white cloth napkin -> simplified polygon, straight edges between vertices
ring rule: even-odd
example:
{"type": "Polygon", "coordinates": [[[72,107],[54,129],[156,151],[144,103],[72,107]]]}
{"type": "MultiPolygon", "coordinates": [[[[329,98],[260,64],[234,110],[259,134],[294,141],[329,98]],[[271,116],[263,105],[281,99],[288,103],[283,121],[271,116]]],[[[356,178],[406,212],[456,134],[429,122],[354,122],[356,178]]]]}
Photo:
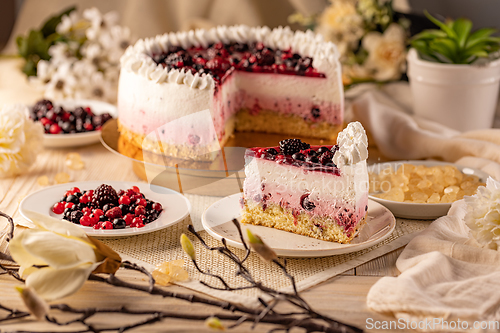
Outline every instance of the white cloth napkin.
{"type": "Polygon", "coordinates": [[[389,93],[371,86],[359,97],[355,99],[352,105],[354,118],[362,123],[369,134],[369,140],[376,145],[385,157],[396,160],[411,159],[439,159],[482,170],[495,178],[500,180],[500,129],[488,129],[462,133],[437,123],[411,115],[408,109],[411,108],[411,97],[409,97],[409,87],[405,84],[399,84],[392,87],[389,93]]]}
{"type": "MultiPolygon", "coordinates": [[[[378,312],[389,313],[395,316],[401,324],[407,320],[413,323],[413,329],[420,323],[420,329],[426,331],[455,331],[452,326],[456,326],[460,319],[460,327],[476,328],[480,331],[481,325],[485,328],[489,321],[500,320],[500,252],[482,248],[469,234],[469,229],[464,221],[466,206],[465,201],[461,200],[454,203],[447,216],[438,219],[409,243],[397,261],[396,266],[402,273],[397,277],[383,277],[371,289],[367,297],[367,304],[369,308],[378,312]],[[448,326],[443,326],[441,320],[447,321],[448,326]]],[[[487,329],[483,331],[499,331],[496,329],[487,329]]],[[[471,329],[457,331],[476,331],[471,329]]]]}

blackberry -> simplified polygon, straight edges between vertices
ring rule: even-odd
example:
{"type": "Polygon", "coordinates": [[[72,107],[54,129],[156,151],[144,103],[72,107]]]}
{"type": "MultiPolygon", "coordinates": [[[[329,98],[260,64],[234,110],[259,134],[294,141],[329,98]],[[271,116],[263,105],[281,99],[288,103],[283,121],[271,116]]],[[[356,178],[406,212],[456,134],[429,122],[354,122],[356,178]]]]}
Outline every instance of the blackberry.
{"type": "Polygon", "coordinates": [[[319,157],[319,162],[324,165],[331,164],[332,164],[333,153],[329,151],[328,151],[324,153],[319,157]]]}
{"type": "Polygon", "coordinates": [[[335,153],[335,152],[339,150],[339,146],[338,145],[334,145],[333,147],[332,145],[331,151],[334,155],[335,153]]]}
{"type": "Polygon", "coordinates": [[[310,148],[310,145],[301,141],[300,139],[287,139],[279,142],[280,146],[280,150],[282,154],[287,155],[292,155],[296,153],[300,152],[300,150],[306,150],[310,148]]]}
{"type": "Polygon", "coordinates": [[[102,184],[95,190],[92,199],[91,203],[93,207],[103,208],[104,205],[109,204],[113,204],[114,206],[118,205],[118,196],[114,188],[108,185],[104,184],[102,184]]]}
{"type": "Polygon", "coordinates": [[[80,211],[72,211],[69,217],[71,222],[76,224],[80,224],[80,220],[82,216],[83,217],[84,214],[80,211]]]}

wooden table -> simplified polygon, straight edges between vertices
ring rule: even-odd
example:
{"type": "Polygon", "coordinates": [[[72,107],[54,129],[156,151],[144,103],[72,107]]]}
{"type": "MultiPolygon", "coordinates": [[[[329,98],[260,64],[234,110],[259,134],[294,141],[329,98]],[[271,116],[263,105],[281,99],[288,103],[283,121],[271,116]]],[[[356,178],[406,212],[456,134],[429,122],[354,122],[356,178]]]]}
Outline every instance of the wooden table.
{"type": "MultiPolygon", "coordinates": [[[[42,188],[37,182],[37,178],[46,174],[53,183],[55,173],[66,172],[71,175],[71,181],[96,180],[117,180],[140,181],[132,171],[131,164],[122,157],[111,153],[98,143],[87,147],[55,150],[47,149],[39,154],[36,164],[29,172],[19,177],[0,179],[0,210],[14,217],[15,221],[23,221],[17,209],[20,202],[26,195],[42,188]],[[68,169],[64,164],[65,157],[68,152],[79,152],[86,165],[84,170],[76,171],[68,169]]],[[[366,306],[366,296],[371,286],[382,276],[394,276],[398,274],[394,264],[402,249],[399,249],[356,268],[302,293],[305,298],[315,309],[353,325],[364,328],[367,317],[376,320],[388,320],[395,319],[368,310],[366,306]]],[[[87,282],[80,291],[63,301],[76,307],[118,307],[122,305],[137,309],[153,308],[186,312],[198,311],[202,313],[214,311],[207,306],[197,305],[174,299],[163,299],[157,296],[149,296],[135,291],[107,286],[96,282],[87,282]]],[[[202,323],[173,320],[168,320],[169,325],[164,322],[138,329],[153,332],[160,330],[167,332],[209,331],[202,323]]],[[[13,287],[20,283],[5,275],[0,275],[0,303],[21,309],[24,307],[17,292],[13,287]]],[[[54,330],[54,326],[27,319],[3,323],[0,330],[54,330]]],[[[136,273],[126,271],[121,274],[125,279],[142,280],[136,273]]],[[[124,318],[114,316],[112,320],[101,317],[102,323],[120,322],[124,318]]],[[[5,251],[5,227],[0,238],[0,250],[5,251]]],[[[250,326],[247,325],[235,331],[251,332],[250,326]]],[[[257,332],[270,328],[263,325],[257,327],[257,332]]],[[[191,292],[180,287],[169,287],[184,292],[191,292]]],[[[0,226],[7,226],[2,219],[0,226]]]]}

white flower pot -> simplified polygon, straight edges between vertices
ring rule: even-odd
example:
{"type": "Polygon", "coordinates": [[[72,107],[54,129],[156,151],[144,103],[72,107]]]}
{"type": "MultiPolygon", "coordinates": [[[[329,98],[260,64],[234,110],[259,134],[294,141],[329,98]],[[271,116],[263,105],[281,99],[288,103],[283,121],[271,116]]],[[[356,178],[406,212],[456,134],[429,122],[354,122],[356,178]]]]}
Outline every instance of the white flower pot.
{"type": "Polygon", "coordinates": [[[440,123],[456,130],[463,131],[491,128],[492,126],[497,103],[500,79],[500,60],[496,60],[485,65],[460,65],[436,63],[419,59],[416,49],[411,49],[407,55],[408,67],[408,75],[413,96],[414,114],[440,123]]]}

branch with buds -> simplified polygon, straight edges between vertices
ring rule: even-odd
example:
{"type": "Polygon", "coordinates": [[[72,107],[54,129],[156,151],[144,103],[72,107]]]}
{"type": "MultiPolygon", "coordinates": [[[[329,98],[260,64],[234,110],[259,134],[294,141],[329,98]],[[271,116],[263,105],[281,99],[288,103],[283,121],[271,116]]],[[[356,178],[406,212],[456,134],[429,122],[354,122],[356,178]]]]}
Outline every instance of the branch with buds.
{"type": "MultiPolygon", "coordinates": [[[[40,320],[45,320],[54,325],[68,327],[67,333],[80,332],[123,332],[130,329],[147,325],[170,318],[203,321],[207,327],[217,330],[237,327],[246,322],[253,323],[253,327],[261,323],[270,324],[275,327],[270,331],[288,331],[293,328],[301,328],[306,332],[363,332],[359,328],[347,325],[314,311],[311,307],[299,294],[296,287],[294,277],[287,272],[285,259],[282,263],[273,251],[257,236],[248,231],[248,244],[244,238],[238,220],[232,220],[238,229],[240,239],[246,250],[242,258],[238,257],[228,246],[223,238],[221,247],[209,247],[191,225],[187,228],[207,250],[219,252],[237,265],[235,274],[245,279],[248,285],[241,287],[231,287],[222,276],[201,269],[196,261],[194,245],[186,235],[182,234],[180,239],[182,247],[193,263],[197,270],[203,274],[217,279],[223,287],[212,286],[204,282],[200,282],[213,289],[232,291],[253,288],[262,291],[272,301],[259,300],[262,306],[258,308],[249,308],[237,304],[191,294],[177,293],[157,286],[153,277],[147,270],[131,262],[123,261],[119,264],[121,269],[133,270],[145,275],[149,281],[148,285],[132,283],[119,278],[115,274],[97,269],[88,276],[89,280],[96,281],[118,287],[132,289],[159,296],[184,300],[193,303],[198,303],[218,309],[217,313],[206,315],[153,310],[134,310],[123,307],[115,309],[105,308],[90,308],[78,309],[65,304],[55,304],[49,305],[29,285],[17,288],[29,312],[19,311],[0,304],[0,323],[33,315],[40,320]],[[249,268],[244,265],[250,254],[252,249],[265,260],[277,266],[290,281],[294,292],[284,292],[272,289],[255,280],[249,268]],[[91,323],[91,319],[99,313],[114,314],[125,314],[142,317],[131,324],[112,327],[100,328],[91,323]],[[77,314],[76,318],[69,321],[62,321],[53,316],[54,311],[77,314]],[[280,313],[276,308],[281,302],[290,305],[296,310],[280,313]],[[225,326],[222,321],[230,324],[225,326]]],[[[117,258],[105,245],[94,239],[90,238],[91,243],[104,252],[108,252],[115,262],[117,258]]],[[[15,270],[9,269],[10,275],[23,281],[15,270]]],[[[14,223],[9,219],[12,234],[14,223]]],[[[6,267],[0,267],[6,272],[6,267]]],[[[6,216],[0,212],[0,216],[6,216]]]]}

